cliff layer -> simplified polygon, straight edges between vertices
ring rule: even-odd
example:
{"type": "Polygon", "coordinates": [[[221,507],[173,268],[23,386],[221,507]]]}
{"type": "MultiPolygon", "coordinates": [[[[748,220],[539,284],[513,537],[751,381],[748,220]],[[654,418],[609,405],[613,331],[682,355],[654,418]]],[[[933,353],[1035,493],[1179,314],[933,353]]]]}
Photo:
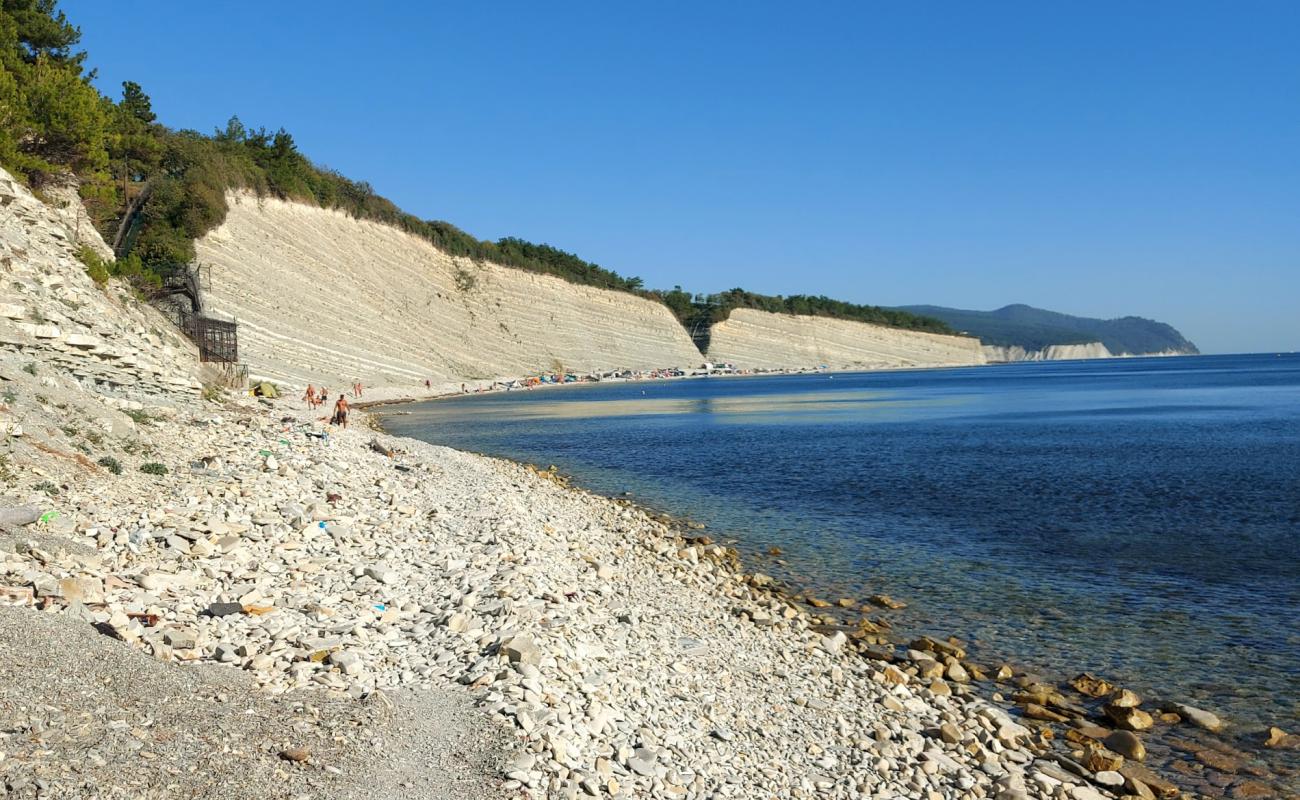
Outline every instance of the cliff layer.
{"type": "Polygon", "coordinates": [[[210,267],[209,311],[239,320],[241,359],[258,375],[300,384],[325,381],[336,386],[358,379],[373,385],[395,386],[503,377],[563,369],[579,371],[694,366],[704,360],[681,326],[665,306],[625,293],[577,285],[553,277],[447,255],[424,240],[391,227],[300,204],[239,194],[229,197],[230,209],[224,224],[196,243],[199,263],[210,267]]]}
{"type": "Polygon", "coordinates": [[[708,356],[710,361],[731,363],[741,368],[798,368],[824,365],[838,369],[852,369],[983,364],[985,360],[979,341],[973,338],[917,332],[830,318],[776,314],[748,309],[735,309],[728,319],[714,325],[711,332],[708,356]]]}

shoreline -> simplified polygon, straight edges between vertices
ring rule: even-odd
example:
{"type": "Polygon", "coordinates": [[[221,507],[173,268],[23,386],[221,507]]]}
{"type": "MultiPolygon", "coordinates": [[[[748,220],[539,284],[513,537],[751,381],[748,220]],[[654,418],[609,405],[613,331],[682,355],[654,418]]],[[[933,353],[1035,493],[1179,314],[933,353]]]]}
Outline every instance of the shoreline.
{"type": "MultiPolygon", "coordinates": [[[[289,397],[272,402],[238,397],[219,403],[183,399],[142,407],[129,431],[96,446],[124,462],[121,474],[56,456],[42,467],[61,491],[43,502],[61,514],[16,534],[37,547],[0,548],[0,575],[20,576],[31,591],[7,600],[99,631],[174,671],[205,665],[243,677],[272,698],[326,697],[358,710],[397,691],[472,699],[483,730],[502,730],[505,751],[485,759],[505,766],[483,777],[485,797],[896,797],[1099,798],[1174,786],[1135,760],[1110,761],[1092,738],[1066,745],[1046,721],[1020,716],[1012,703],[984,698],[979,673],[997,677],[949,640],[919,640],[891,661],[870,658],[873,633],[831,625],[764,576],[740,571],[734,553],[631,503],[568,486],[563,475],[373,431],[365,410],[347,431],[329,428],[289,397]],[[146,460],[168,468],[161,476],[140,472],[146,460]]],[[[286,736],[253,765],[324,785],[359,777],[360,741],[318,761],[285,762],[295,742],[286,736]]],[[[94,440],[72,425],[74,413],[40,403],[48,415],[65,419],[61,438],[43,450],[71,453],[94,440]]],[[[40,762],[38,751],[5,744],[0,776],[22,776],[40,762]]],[[[1042,692],[1048,709],[1054,689],[1023,673],[990,685],[1004,692],[1042,692]]],[[[52,389],[18,375],[23,398],[52,389]]],[[[106,758],[106,786],[127,762],[106,758]]]]}
{"type": "MultiPolygon", "coordinates": [[[[1044,737],[959,681],[960,660],[885,664],[860,658],[846,633],[820,631],[805,611],[774,595],[761,579],[733,571],[726,549],[689,540],[639,510],[575,489],[515,464],[355,428],[330,431],[286,402],[237,402],[219,406],[203,402],[151,409],[137,430],[165,475],[72,468],[57,499],[63,514],[27,534],[55,537],[42,547],[3,552],[4,574],[29,576],[32,607],[94,625],[172,669],[215,663],[246,676],[272,696],[364,701],[400,689],[471,696],[483,716],[504,723],[513,740],[491,797],[918,796],[1053,797],[1059,788],[1082,798],[1109,797],[1095,781],[1067,771],[1044,737]],[[940,664],[954,679],[921,678],[916,665],[940,664]],[[100,555],[90,562],[70,552],[77,544],[100,555]]],[[[353,763],[343,754],[337,760],[286,762],[279,770],[329,783],[328,766],[353,763]]],[[[0,765],[7,780],[42,763],[37,751],[19,744],[0,765]]]]}
{"type": "MultiPolygon", "coordinates": [[[[1223,755],[1239,774],[1294,782],[1300,788],[1300,771],[1286,761],[1283,752],[1264,744],[1274,726],[1243,729],[1204,710],[1171,699],[1156,688],[1157,702],[1147,705],[1154,727],[1136,730],[1144,740],[1149,765],[1158,765],[1159,776],[1185,789],[1208,786],[1204,780],[1188,781],[1197,774],[1186,769],[1189,764],[1199,769],[1215,756],[1197,757],[1206,750],[1223,755]],[[1201,718],[1212,720],[1213,731],[1200,723],[1201,718]],[[1260,771],[1261,761],[1272,771],[1260,771]]],[[[992,678],[1011,664],[996,642],[980,641],[973,649],[978,663],[964,663],[984,699],[993,702],[1019,706],[1020,721],[1041,726],[1078,743],[1094,738],[1088,734],[1074,734],[1078,728],[1125,728],[1106,714],[1107,696],[1123,686],[1092,675],[1086,664],[1063,671],[1039,668],[1032,657],[1014,657],[1014,662],[1027,666],[1006,677],[992,678]],[[1110,688],[1098,695],[1097,685],[1110,688]]],[[[734,537],[723,543],[732,567],[744,581],[759,579],[770,594],[807,615],[811,627],[826,634],[841,630],[862,646],[859,652],[866,658],[888,664],[915,662],[918,650],[941,653],[950,645],[963,650],[972,646],[954,636],[922,630],[901,638],[892,634],[889,602],[912,599],[883,597],[880,603],[824,595],[813,581],[773,579],[761,572],[765,555],[755,550],[747,556],[731,545],[739,542],[734,537]]],[[[669,509],[641,504],[629,495],[605,495],[574,482],[573,478],[529,462],[476,451],[467,451],[477,456],[514,464],[548,477],[563,486],[636,510],[681,531],[685,539],[715,545],[706,526],[669,509]]],[[[381,412],[372,425],[386,433],[381,412]]],[[[766,558],[779,560],[781,553],[768,552],[766,558]]]]}

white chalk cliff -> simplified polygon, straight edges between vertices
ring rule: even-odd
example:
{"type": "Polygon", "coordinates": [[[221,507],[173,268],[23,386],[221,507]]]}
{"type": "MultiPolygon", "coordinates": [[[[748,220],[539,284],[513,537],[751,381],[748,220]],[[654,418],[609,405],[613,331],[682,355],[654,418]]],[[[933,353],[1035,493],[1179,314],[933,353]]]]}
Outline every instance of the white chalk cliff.
{"type": "Polygon", "coordinates": [[[1034,350],[1027,350],[1021,346],[1006,346],[984,345],[983,349],[987,362],[1006,362],[1064,360],[1111,358],[1121,354],[1113,354],[1101,341],[1078,344],[1057,344],[1034,350]]]}
{"type": "Polygon", "coordinates": [[[749,309],[732,310],[728,319],[713,326],[708,351],[709,361],[731,363],[740,368],[800,368],[824,365],[836,369],[861,369],[984,364],[986,360],[979,342],[975,338],[910,331],[833,318],[779,314],[749,309]]]}
{"type": "Polygon", "coordinates": [[[198,262],[211,267],[208,311],[238,319],[241,356],[252,374],[299,384],[324,381],[339,386],[357,378],[368,384],[393,386],[517,376],[562,368],[577,371],[696,366],[704,360],[676,318],[661,304],[626,293],[577,285],[554,277],[448,255],[421,238],[379,223],[355,219],[341,212],[233,193],[226,222],[197,242],[198,262]]]}
{"type": "Polygon", "coordinates": [[[54,207],[42,202],[7,172],[0,168],[0,381],[9,369],[34,370],[52,391],[79,386],[82,390],[112,397],[125,403],[181,392],[197,393],[200,388],[197,353],[160,312],[136,302],[125,288],[114,280],[102,288],[95,285],[76,253],[83,243],[102,253],[109,251],[87,220],[77,196],[63,197],[54,207]]]}

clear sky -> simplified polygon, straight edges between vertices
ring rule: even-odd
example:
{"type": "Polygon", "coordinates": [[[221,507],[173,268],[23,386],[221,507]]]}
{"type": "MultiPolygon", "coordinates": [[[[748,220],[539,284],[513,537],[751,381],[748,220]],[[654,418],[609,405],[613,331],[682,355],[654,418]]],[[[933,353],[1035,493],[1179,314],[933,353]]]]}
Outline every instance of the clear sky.
{"type": "Polygon", "coordinates": [[[657,287],[712,291],[740,286],[765,293],[819,293],[876,305],[929,303],[987,310],[1015,301],[1087,316],[1143,315],[1171,323],[1209,353],[1300,349],[1300,2],[1271,2],[679,2],[219,2],[64,0],[60,5],[81,29],[102,89],[117,96],[123,79],[142,83],[163,123],[210,132],[235,113],[251,127],[286,128],[312,160],[364,181],[420,217],[448,220],[484,239],[512,235],[556,245],[657,287]]]}

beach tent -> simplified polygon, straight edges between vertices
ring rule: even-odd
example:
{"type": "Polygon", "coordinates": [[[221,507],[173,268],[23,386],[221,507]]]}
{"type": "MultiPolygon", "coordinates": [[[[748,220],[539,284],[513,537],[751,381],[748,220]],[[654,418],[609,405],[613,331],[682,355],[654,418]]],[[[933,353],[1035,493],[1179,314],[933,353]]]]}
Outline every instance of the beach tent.
{"type": "Polygon", "coordinates": [[[278,397],[278,393],[274,384],[267,382],[261,382],[253,387],[252,394],[255,396],[274,398],[278,397]]]}

